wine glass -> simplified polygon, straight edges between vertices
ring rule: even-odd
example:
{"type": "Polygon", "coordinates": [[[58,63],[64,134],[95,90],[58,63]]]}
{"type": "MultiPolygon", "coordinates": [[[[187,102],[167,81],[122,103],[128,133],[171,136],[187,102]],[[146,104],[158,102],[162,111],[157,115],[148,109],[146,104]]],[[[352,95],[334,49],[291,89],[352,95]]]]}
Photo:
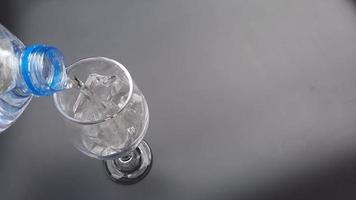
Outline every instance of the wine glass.
{"type": "Polygon", "coordinates": [[[72,130],[68,134],[70,140],[77,149],[88,156],[98,159],[103,160],[105,170],[108,176],[114,181],[121,184],[132,184],[138,182],[147,175],[151,168],[152,164],[152,153],[150,147],[143,139],[148,128],[149,114],[147,103],[142,93],[132,79],[130,74],[124,66],[115,60],[103,57],[98,57],[94,58],[89,58],[78,61],[67,68],[67,72],[72,84],[71,88],[54,94],[54,100],[56,107],[64,118],[67,125],[72,130]]]}

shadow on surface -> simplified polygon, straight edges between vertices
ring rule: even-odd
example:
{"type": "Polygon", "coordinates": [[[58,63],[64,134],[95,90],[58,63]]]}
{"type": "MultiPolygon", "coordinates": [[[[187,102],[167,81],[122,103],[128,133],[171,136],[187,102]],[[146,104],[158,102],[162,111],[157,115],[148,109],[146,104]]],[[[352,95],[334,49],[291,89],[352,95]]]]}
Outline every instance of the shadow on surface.
{"type": "Polygon", "coordinates": [[[356,0],[349,0],[349,1],[354,7],[356,10],[356,0]]]}
{"type": "Polygon", "coordinates": [[[26,188],[22,188],[20,199],[44,199],[50,197],[51,200],[70,199],[145,199],[149,200],[157,199],[162,195],[168,197],[165,199],[171,199],[173,194],[169,182],[164,176],[151,176],[154,174],[148,174],[149,180],[145,179],[141,182],[131,185],[120,185],[111,181],[107,176],[102,167],[101,162],[97,161],[98,171],[93,171],[88,168],[80,168],[75,165],[70,165],[70,163],[61,163],[61,166],[51,170],[56,173],[52,175],[48,169],[43,176],[38,177],[35,184],[30,185],[26,188]],[[92,173],[93,173],[99,174],[95,179],[92,173]]]}
{"type": "MultiPolygon", "coordinates": [[[[336,159],[327,165],[311,166],[311,169],[299,174],[293,174],[280,178],[277,177],[270,185],[266,182],[252,186],[242,194],[239,194],[232,192],[220,195],[219,199],[224,199],[228,200],[232,199],[249,200],[329,200],[352,200],[356,199],[356,155],[351,159],[340,160],[336,159]]],[[[233,187],[228,191],[234,191],[233,187]]]]}
{"type": "Polygon", "coordinates": [[[14,25],[14,20],[13,22],[14,13],[13,4],[12,6],[11,0],[3,0],[2,2],[1,0],[0,13],[0,24],[4,25],[4,26],[9,28],[10,30],[14,25]]]}

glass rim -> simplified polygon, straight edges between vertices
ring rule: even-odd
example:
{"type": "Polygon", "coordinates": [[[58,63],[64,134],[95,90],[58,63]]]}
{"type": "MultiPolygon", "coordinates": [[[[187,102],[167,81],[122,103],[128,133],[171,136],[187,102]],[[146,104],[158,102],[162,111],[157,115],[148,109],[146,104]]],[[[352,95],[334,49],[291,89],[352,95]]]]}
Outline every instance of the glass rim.
{"type": "Polygon", "coordinates": [[[68,120],[76,123],[88,125],[101,123],[112,119],[118,116],[122,110],[126,107],[128,103],[131,99],[133,94],[133,80],[130,74],[124,65],[113,59],[105,57],[92,57],[88,58],[85,58],[78,61],[72,64],[68,67],[67,66],[66,70],[69,70],[79,63],[93,60],[98,59],[103,59],[103,60],[115,63],[124,73],[128,80],[129,85],[129,89],[128,96],[123,105],[117,112],[102,119],[90,121],[79,120],[74,118],[74,117],[69,116],[66,112],[63,111],[59,105],[57,97],[58,93],[54,93],[53,97],[55,106],[56,108],[62,115],[64,117],[68,120]]]}

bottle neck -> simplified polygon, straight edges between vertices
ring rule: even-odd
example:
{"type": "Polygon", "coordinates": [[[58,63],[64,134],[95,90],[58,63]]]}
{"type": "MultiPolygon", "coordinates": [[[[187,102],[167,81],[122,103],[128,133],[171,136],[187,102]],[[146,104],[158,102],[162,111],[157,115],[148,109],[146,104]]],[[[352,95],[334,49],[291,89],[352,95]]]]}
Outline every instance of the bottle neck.
{"type": "Polygon", "coordinates": [[[64,89],[68,87],[69,82],[66,73],[64,61],[62,54],[57,48],[43,45],[33,45],[25,48],[21,56],[20,68],[20,72],[23,80],[29,92],[36,96],[47,96],[64,89]]]}

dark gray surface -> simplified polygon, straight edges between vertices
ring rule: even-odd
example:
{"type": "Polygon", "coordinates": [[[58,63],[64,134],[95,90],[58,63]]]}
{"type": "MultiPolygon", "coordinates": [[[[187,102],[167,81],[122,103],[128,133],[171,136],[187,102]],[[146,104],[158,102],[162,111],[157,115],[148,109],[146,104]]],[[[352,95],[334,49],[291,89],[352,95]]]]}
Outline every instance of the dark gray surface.
{"type": "Polygon", "coordinates": [[[151,117],[150,127],[146,138],[155,153],[153,170],[144,181],[132,186],[122,186],[112,183],[105,175],[100,162],[85,156],[70,146],[63,136],[66,129],[50,98],[35,99],[15,125],[0,136],[0,199],[51,199],[107,199],[273,199],[356,199],[356,2],[348,0],[292,0],[170,1],[164,0],[136,1],[11,1],[10,8],[12,14],[5,23],[27,44],[39,42],[51,44],[60,48],[66,56],[68,64],[85,57],[102,56],[114,58],[125,64],[148,99],[151,117]]]}

